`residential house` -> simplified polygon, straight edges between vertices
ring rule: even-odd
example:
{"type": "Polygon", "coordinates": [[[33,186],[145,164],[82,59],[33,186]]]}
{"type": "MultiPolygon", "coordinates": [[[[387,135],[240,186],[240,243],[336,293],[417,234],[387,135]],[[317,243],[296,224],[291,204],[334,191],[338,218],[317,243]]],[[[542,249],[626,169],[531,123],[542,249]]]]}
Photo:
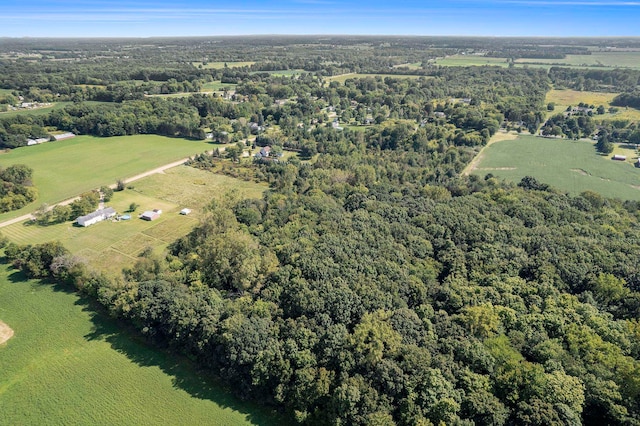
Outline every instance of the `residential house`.
{"type": "Polygon", "coordinates": [[[79,217],[75,220],[78,225],[86,227],[110,218],[116,215],[116,211],[110,207],[105,207],[107,208],[100,209],[87,215],[79,217]]]}

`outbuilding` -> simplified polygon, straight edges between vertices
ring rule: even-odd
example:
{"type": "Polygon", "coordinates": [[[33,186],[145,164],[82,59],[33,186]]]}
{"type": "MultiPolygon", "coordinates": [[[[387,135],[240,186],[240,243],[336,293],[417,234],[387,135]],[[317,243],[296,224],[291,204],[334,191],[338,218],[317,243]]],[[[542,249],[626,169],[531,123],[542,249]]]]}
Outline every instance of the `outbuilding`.
{"type": "Polygon", "coordinates": [[[191,209],[187,208],[183,208],[180,212],[181,215],[189,215],[192,211],[191,209]]]}

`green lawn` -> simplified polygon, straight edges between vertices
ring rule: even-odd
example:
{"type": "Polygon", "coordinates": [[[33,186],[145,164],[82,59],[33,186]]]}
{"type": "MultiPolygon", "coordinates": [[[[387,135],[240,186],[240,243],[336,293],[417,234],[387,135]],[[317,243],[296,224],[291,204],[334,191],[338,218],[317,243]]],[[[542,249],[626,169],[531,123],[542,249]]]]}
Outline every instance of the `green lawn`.
{"type": "Polygon", "coordinates": [[[61,287],[28,280],[5,265],[0,265],[0,318],[14,330],[15,335],[0,347],[0,425],[211,425],[282,424],[283,420],[251,404],[238,401],[227,390],[200,375],[188,361],[155,350],[123,331],[121,325],[96,311],[96,306],[61,287]]]}
{"type": "Polygon", "coordinates": [[[502,58],[488,57],[476,55],[453,55],[443,58],[439,58],[435,61],[437,65],[446,66],[483,66],[487,65],[494,66],[508,67],[508,63],[506,58],[502,58]]]}
{"type": "Polygon", "coordinates": [[[4,220],[34,211],[42,203],[52,203],[73,197],[85,191],[100,187],[102,185],[115,183],[117,179],[130,177],[151,169],[191,155],[205,151],[209,148],[205,142],[149,135],[138,135],[107,138],[100,138],[88,136],[81,136],[64,141],[47,143],[35,146],[18,148],[0,156],[0,166],[5,167],[16,163],[26,164],[34,169],[34,182],[39,192],[39,199],[22,209],[17,211],[1,214],[0,220],[4,220]]]}
{"type": "Polygon", "coordinates": [[[616,153],[624,153],[629,157],[627,162],[612,161],[610,156],[602,156],[596,153],[593,142],[541,138],[533,136],[521,136],[517,139],[496,142],[484,150],[477,167],[472,173],[483,176],[489,173],[516,182],[525,176],[530,175],[561,190],[574,194],[587,190],[595,191],[607,197],[626,199],[640,200],[640,169],[635,168],[631,162],[638,158],[633,149],[625,149],[618,147],[616,153]]]}

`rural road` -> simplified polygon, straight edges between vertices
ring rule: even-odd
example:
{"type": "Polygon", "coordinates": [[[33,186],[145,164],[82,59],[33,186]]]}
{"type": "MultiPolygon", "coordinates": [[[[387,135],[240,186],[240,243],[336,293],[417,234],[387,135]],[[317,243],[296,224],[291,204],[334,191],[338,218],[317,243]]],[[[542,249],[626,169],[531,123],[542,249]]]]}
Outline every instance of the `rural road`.
{"type": "MultiPolygon", "coordinates": [[[[185,158],[147,171],[129,178],[123,179],[124,183],[129,183],[143,178],[157,173],[161,173],[168,169],[184,164],[190,157],[185,158]]],[[[30,213],[15,218],[0,222],[0,228],[24,221],[32,219],[33,215],[30,213]]],[[[49,210],[58,205],[66,205],[71,203],[79,198],[78,196],[61,201],[49,206],[49,210]]],[[[116,184],[109,185],[113,190],[116,186],[116,184]]]]}

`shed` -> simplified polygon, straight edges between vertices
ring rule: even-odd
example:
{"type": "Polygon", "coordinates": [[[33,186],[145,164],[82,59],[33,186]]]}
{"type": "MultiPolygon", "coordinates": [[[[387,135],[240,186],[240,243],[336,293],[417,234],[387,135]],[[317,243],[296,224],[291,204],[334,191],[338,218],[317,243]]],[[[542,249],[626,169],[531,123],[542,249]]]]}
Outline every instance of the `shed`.
{"type": "Polygon", "coordinates": [[[191,209],[187,208],[183,208],[180,212],[181,215],[189,215],[192,211],[191,209]]]}
{"type": "Polygon", "coordinates": [[[618,161],[626,161],[626,156],[617,154],[613,156],[612,159],[618,161]]]}
{"type": "Polygon", "coordinates": [[[160,217],[160,213],[155,211],[144,211],[140,216],[140,218],[144,220],[151,221],[155,220],[160,217]]]}

